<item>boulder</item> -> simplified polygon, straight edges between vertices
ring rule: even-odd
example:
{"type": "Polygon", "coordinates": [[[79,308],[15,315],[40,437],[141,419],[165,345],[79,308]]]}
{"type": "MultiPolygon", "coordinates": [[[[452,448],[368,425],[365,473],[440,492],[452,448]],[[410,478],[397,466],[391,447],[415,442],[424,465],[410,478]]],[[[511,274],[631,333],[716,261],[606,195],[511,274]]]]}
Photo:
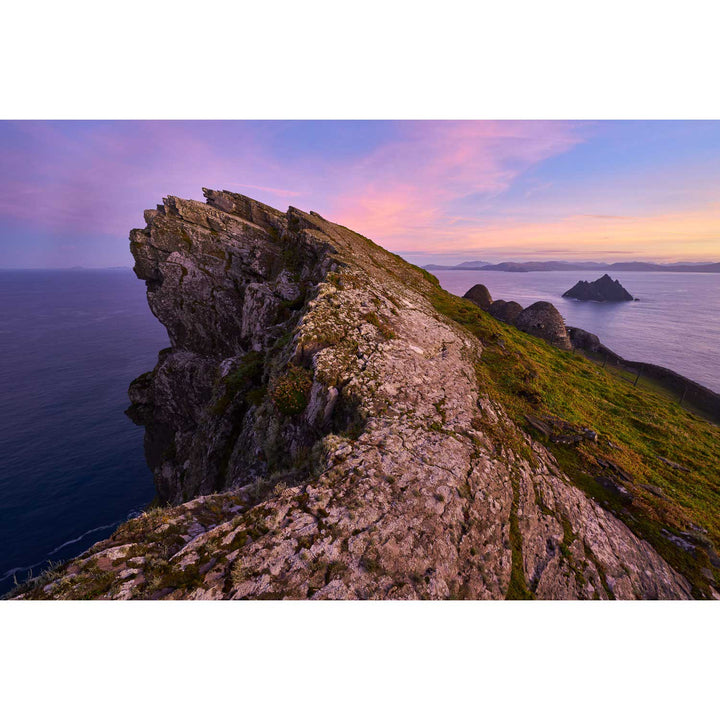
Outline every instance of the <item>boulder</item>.
{"type": "Polygon", "coordinates": [[[514,323],[518,329],[540,338],[561,349],[571,350],[572,346],[562,317],[558,310],[550,302],[538,301],[530,306],[517,315],[514,323]]]}
{"type": "Polygon", "coordinates": [[[476,284],[462,296],[480,307],[482,309],[487,311],[492,303],[492,298],[486,286],[482,284],[476,284]]]}

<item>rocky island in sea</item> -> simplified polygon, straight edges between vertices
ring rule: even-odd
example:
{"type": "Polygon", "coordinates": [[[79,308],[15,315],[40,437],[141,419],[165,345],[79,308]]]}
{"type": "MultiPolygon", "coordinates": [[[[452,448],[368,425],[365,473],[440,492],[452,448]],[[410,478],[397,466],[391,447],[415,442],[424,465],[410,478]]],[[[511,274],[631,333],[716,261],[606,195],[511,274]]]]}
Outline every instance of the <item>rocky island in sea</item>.
{"type": "Polygon", "coordinates": [[[627,383],[572,349],[572,334],[549,302],[509,311],[517,327],[494,318],[509,308],[478,288],[472,295],[479,305],[443,291],[435,277],[346,228],[292,207],[283,212],[232,192],[204,190],[206,203],[171,197],[145,215],[146,227],[130,232],[136,275],[146,283],[148,304],[169,333],[170,347],[160,352],[157,365],[131,383],[129,416],[145,428],[145,450],[157,489],[156,507],[121,525],[110,538],[16,590],[15,597],[30,599],[301,599],[547,599],[720,598],[720,535],[715,469],[720,462],[720,429],[678,408],[677,400],[627,383]]]}
{"type": "Polygon", "coordinates": [[[562,296],[572,298],[583,301],[606,302],[617,302],[630,301],[634,300],[633,296],[622,286],[618,280],[613,280],[608,274],[604,274],[603,276],[592,282],[584,281],[580,281],[572,288],[564,292],[562,296]]]}

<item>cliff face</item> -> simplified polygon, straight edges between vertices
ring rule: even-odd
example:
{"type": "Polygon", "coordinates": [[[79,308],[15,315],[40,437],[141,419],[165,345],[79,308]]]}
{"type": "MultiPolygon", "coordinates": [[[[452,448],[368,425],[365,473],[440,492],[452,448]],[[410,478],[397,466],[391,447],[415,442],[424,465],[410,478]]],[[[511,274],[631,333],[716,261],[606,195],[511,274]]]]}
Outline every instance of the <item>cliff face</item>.
{"type": "Polygon", "coordinates": [[[146,426],[146,452],[163,506],[136,519],[27,593],[27,597],[187,598],[611,598],[689,598],[691,585],[629,527],[570,483],[548,451],[509,418],[504,408],[480,388],[477,365],[485,348],[477,338],[439,312],[428,299],[438,289],[432,278],[352,231],[291,207],[285,214],[239,195],[205,190],[207,204],[173,198],[146,214],[147,227],[130,234],[136,274],[147,282],[149,307],[167,328],[172,346],[161,353],[155,369],[132,383],[130,417],[146,426]]]}
{"type": "MultiPolygon", "coordinates": [[[[320,282],[340,267],[337,250],[313,226],[322,220],[291,209],[287,215],[240,196],[205,191],[208,204],[169,198],[157,210],[146,212],[147,228],[130,233],[136,275],[147,282],[149,307],[168,330],[172,348],[162,353],[155,371],[136,380],[130,388],[130,418],[146,426],[146,456],[155,476],[160,502],[177,503],[225,488],[241,478],[245,484],[283,471],[292,477],[305,471],[308,451],[331,418],[325,409],[338,398],[333,384],[313,384],[311,409],[300,418],[288,407],[279,412],[268,392],[271,375],[275,385],[283,380],[282,371],[291,360],[296,374],[284,379],[289,388],[309,383],[311,355],[304,355],[304,346],[291,342],[309,302],[321,291],[320,282]]],[[[347,408],[340,407],[333,423],[351,422],[347,408]]],[[[312,329],[305,325],[305,343],[311,343],[312,329]]],[[[318,327],[315,342],[323,342],[318,327]]]]}

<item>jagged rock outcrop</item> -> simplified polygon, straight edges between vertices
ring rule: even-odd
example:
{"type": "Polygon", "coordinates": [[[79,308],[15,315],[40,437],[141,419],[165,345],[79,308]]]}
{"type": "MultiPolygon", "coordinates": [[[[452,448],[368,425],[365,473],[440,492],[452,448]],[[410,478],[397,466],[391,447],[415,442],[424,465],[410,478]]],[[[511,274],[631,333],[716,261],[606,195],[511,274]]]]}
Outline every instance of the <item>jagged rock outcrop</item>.
{"type": "Polygon", "coordinates": [[[592,282],[580,281],[569,290],[563,293],[563,297],[568,297],[584,301],[609,302],[613,302],[632,301],[634,298],[622,286],[618,280],[614,280],[607,274],[592,282]]]}
{"type": "Polygon", "coordinates": [[[514,301],[496,300],[490,306],[488,311],[492,316],[501,321],[510,324],[515,324],[517,317],[523,310],[522,306],[518,303],[514,301]]]}
{"type": "MultiPolygon", "coordinates": [[[[328,273],[338,269],[335,250],[323,239],[314,238],[309,216],[292,209],[286,214],[245,198],[206,190],[207,204],[170,197],[156,210],[146,212],[147,228],[130,233],[136,275],[147,282],[149,307],[167,329],[172,348],[161,353],[156,371],[135,381],[130,388],[130,417],[146,427],[146,456],[155,475],[160,501],[176,503],[225,488],[241,476],[247,482],[279,472],[293,476],[325,419],[325,407],[334,401],[334,386],[314,384],[312,391],[313,422],[294,422],[292,408],[277,414],[270,396],[284,377],[276,371],[278,364],[286,364],[301,313],[328,273]],[[267,382],[272,374],[275,386],[267,382]]],[[[298,373],[287,382],[302,383],[309,357],[302,357],[303,347],[296,347],[298,373]]],[[[334,414],[334,424],[353,421],[346,407],[334,414]]]]}
{"type": "MultiPolygon", "coordinates": [[[[122,525],[113,535],[23,593],[29,598],[497,598],[527,596],[542,598],[689,598],[691,585],[648,544],[569,481],[547,450],[511,421],[502,407],[481,391],[476,370],[483,348],[477,338],[436,310],[428,298],[438,290],[431,277],[350,230],[291,207],[285,214],[234,193],[206,191],[207,204],[167,197],[162,206],[146,214],[147,227],[131,234],[137,275],[147,281],[149,306],[168,329],[171,347],[161,353],[156,368],[133,383],[131,416],[146,426],[146,449],[161,498],[174,506],[158,508],[122,525]]],[[[531,305],[528,323],[541,322],[556,342],[562,335],[553,317],[531,305]]]]}
{"type": "Polygon", "coordinates": [[[518,329],[543,339],[561,349],[573,349],[566,329],[564,321],[560,313],[550,302],[538,301],[519,313],[515,319],[515,324],[518,329]]]}
{"type": "Polygon", "coordinates": [[[485,285],[481,284],[477,284],[467,291],[463,297],[469,300],[484,310],[488,310],[493,302],[489,291],[485,285]]]}

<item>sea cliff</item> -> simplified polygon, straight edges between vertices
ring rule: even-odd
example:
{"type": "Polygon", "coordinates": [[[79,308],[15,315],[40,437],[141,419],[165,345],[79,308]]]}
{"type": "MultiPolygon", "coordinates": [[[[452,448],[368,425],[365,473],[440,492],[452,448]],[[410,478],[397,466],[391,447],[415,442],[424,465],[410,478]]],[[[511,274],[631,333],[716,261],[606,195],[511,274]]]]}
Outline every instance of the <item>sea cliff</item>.
{"type": "Polygon", "coordinates": [[[158,495],[157,507],[119,527],[112,537],[15,593],[24,598],[327,599],[673,598],[718,597],[717,496],[707,464],[719,460],[717,428],[673,413],[665,399],[636,394],[652,443],[636,438],[617,415],[629,392],[592,363],[499,322],[474,304],[443,292],[434,278],[351,230],[292,207],[284,213],[235,193],[204,190],[206,203],[171,197],[145,215],[146,227],[130,233],[136,275],[146,282],[149,307],[168,330],[171,346],[160,354],[156,367],[131,384],[129,417],[146,428],[146,458],[154,473],[158,495]],[[703,449],[666,436],[666,423],[692,436],[703,449]]]}

